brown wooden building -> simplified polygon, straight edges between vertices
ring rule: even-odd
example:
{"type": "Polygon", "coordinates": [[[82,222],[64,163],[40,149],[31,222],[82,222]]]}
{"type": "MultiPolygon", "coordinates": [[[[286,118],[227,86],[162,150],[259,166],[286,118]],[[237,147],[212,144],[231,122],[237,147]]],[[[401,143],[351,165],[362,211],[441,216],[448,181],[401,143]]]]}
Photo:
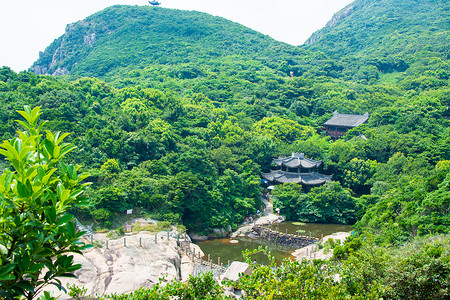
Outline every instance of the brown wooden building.
{"type": "Polygon", "coordinates": [[[367,112],[363,115],[345,114],[341,114],[336,111],[333,113],[333,117],[324,123],[324,126],[327,132],[327,135],[331,137],[334,141],[335,140],[345,135],[348,130],[356,127],[364,123],[368,120],[369,116],[367,112]]]}

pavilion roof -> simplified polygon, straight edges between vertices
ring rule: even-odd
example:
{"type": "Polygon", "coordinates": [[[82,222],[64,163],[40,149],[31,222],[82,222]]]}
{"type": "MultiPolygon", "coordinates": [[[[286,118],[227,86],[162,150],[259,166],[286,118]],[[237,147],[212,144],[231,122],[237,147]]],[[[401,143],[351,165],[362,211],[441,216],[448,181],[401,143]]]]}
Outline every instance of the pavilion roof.
{"type": "Polygon", "coordinates": [[[263,173],[261,176],[271,182],[284,183],[300,183],[306,185],[317,185],[322,184],[332,179],[332,175],[324,175],[316,172],[306,173],[294,173],[278,170],[276,171],[272,171],[269,173],[263,173]]]}
{"type": "Polygon", "coordinates": [[[364,123],[368,120],[370,114],[366,112],[364,115],[345,114],[341,114],[336,111],[333,113],[333,117],[324,123],[325,126],[333,126],[352,127],[350,128],[356,127],[364,123]]]}
{"type": "Polygon", "coordinates": [[[274,163],[279,166],[285,166],[289,168],[300,168],[298,167],[309,169],[315,167],[319,167],[322,162],[323,161],[318,161],[304,157],[304,153],[292,153],[292,156],[290,157],[274,159],[274,163]]]}

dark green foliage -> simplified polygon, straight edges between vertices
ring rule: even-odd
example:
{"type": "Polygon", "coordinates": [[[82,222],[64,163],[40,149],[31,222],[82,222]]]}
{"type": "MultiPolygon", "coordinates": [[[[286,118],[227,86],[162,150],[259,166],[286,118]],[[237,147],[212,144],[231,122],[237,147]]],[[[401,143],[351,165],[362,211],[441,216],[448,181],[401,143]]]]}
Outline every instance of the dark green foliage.
{"type": "Polygon", "coordinates": [[[286,216],[287,220],[298,220],[303,222],[322,223],[329,223],[352,224],[356,221],[355,206],[355,201],[348,190],[342,188],[339,182],[328,182],[325,185],[313,188],[307,193],[302,193],[301,185],[295,184],[286,184],[277,186],[273,192],[275,208],[280,208],[280,213],[286,216]]]}
{"type": "MultiPolygon", "coordinates": [[[[72,208],[76,215],[101,227],[122,226],[114,222],[128,209],[174,223],[182,223],[190,230],[208,231],[213,228],[236,226],[260,207],[260,171],[268,172],[273,157],[299,152],[323,161],[321,172],[332,175],[334,181],[308,191],[297,185],[276,186],[273,202],[288,219],[314,222],[355,223],[355,236],[343,245],[334,245],[334,262],[292,263],[273,269],[269,266],[253,266],[254,274],[242,278],[238,285],[246,290],[249,299],[315,299],[447,299],[449,282],[448,236],[436,241],[426,235],[449,234],[450,222],[450,89],[448,1],[358,0],[336,15],[328,26],[311,37],[309,46],[296,47],[277,42],[238,24],[202,13],[147,7],[113,6],[67,27],[66,34],[52,43],[33,66],[37,73],[71,73],[63,78],[33,75],[27,72],[15,73],[7,67],[0,68],[0,136],[4,139],[13,138],[17,129],[14,120],[20,117],[15,111],[25,105],[40,106],[50,128],[73,133],[67,139],[78,146],[79,151],[66,154],[68,159],[83,164],[82,168],[90,171],[93,184],[89,193],[95,204],[92,209],[72,208]],[[344,138],[334,142],[326,137],[322,125],[336,109],[341,113],[371,113],[368,123],[349,131],[344,138]]],[[[23,252],[11,261],[6,258],[11,241],[2,240],[1,289],[7,299],[13,293],[31,293],[43,265],[60,275],[75,269],[69,257],[44,251],[36,264],[28,255],[37,249],[56,249],[55,244],[78,238],[68,220],[49,208],[40,215],[47,223],[21,223],[23,214],[9,220],[4,212],[2,226],[14,239],[25,238],[23,252]],[[58,230],[45,245],[40,245],[41,233],[55,222],[58,230]],[[16,272],[18,262],[26,267],[16,272]]],[[[131,295],[110,296],[111,299],[196,299],[221,299],[221,290],[209,276],[191,279],[187,284],[173,283],[164,288],[158,285],[152,290],[139,290],[131,295]]],[[[62,164],[58,175],[67,190],[76,169],[62,164]]],[[[16,192],[25,199],[38,181],[16,184],[16,192]]],[[[7,182],[16,161],[0,162],[1,178],[7,182]]],[[[58,147],[47,141],[43,146],[45,155],[58,153],[58,147]]],[[[13,212],[6,201],[2,209],[13,212]]],[[[54,181],[50,190],[59,193],[54,181]]]]}

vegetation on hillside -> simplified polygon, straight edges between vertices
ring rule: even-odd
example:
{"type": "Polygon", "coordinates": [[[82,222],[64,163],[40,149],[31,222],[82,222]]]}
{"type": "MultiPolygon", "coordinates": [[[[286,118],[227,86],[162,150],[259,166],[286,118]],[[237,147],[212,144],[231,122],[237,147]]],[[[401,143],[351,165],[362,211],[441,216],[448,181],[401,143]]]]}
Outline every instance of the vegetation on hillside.
{"type": "MultiPolygon", "coordinates": [[[[286,273],[321,279],[324,294],[316,297],[421,298],[421,289],[438,298],[448,297],[445,286],[448,282],[448,248],[429,236],[449,233],[450,173],[450,116],[448,3],[444,1],[426,1],[356,0],[351,14],[313,36],[311,45],[295,47],[280,43],[237,24],[201,13],[146,7],[114,6],[69,26],[65,35],[53,43],[33,67],[35,71],[71,73],[59,78],[23,72],[17,74],[6,67],[0,68],[0,137],[9,139],[15,136],[17,113],[24,105],[39,106],[51,130],[71,132],[68,140],[80,148],[67,156],[90,173],[92,209],[75,208],[72,213],[98,227],[117,226],[126,210],[132,208],[141,215],[184,225],[190,230],[209,232],[212,228],[235,227],[260,207],[260,173],[269,171],[273,157],[298,152],[323,161],[323,173],[332,174],[334,181],[305,193],[296,185],[278,186],[274,192],[274,203],[289,219],[318,222],[356,223],[354,239],[335,249],[336,267],[342,281],[332,281],[320,265],[286,264],[286,273]],[[370,113],[369,123],[349,131],[345,137],[333,142],[325,134],[322,125],[336,109],[341,113],[370,113]],[[412,252],[401,259],[396,247],[417,247],[420,259],[412,252]],[[410,289],[404,287],[418,277],[425,278],[410,289]],[[417,275],[411,268],[411,262],[418,259],[417,275]],[[428,285],[430,278],[439,278],[428,285]]],[[[291,291],[301,291],[300,282],[281,276],[282,269],[267,270],[272,292],[282,292],[277,282],[293,280],[291,291]]],[[[257,289],[243,279],[242,284],[258,298],[265,288],[257,289]]],[[[0,171],[11,166],[8,162],[0,162],[0,171]]]]}
{"type": "MultiPolygon", "coordinates": [[[[323,52],[304,50],[279,43],[234,23],[204,14],[147,7],[113,6],[71,26],[58,46],[66,58],[57,60],[74,74],[97,75],[88,70],[101,70],[89,57],[96,56],[103,62],[118,60],[123,63],[100,75],[109,83],[97,79],[69,77],[69,81],[26,73],[15,74],[7,68],[1,69],[2,131],[4,138],[11,138],[15,130],[11,111],[26,104],[42,107],[43,116],[52,128],[73,132],[73,141],[82,150],[71,156],[93,174],[91,195],[95,203],[95,210],[76,212],[79,216],[93,220],[100,226],[112,226],[111,221],[128,208],[135,208],[156,218],[184,224],[190,229],[202,230],[217,227],[235,226],[260,207],[259,173],[268,170],[273,156],[300,151],[313,158],[324,160],[324,173],[331,174],[337,182],[316,189],[307,195],[289,192],[289,199],[280,196],[276,202],[293,219],[327,222],[354,223],[368,211],[382,205],[387,197],[410,182],[433,180],[436,187],[424,189],[424,199],[445,180],[436,166],[450,159],[449,111],[448,60],[441,48],[424,48],[410,55],[406,69],[381,70],[375,67],[360,78],[349,78],[337,61],[327,58],[328,48],[323,46],[323,52]],[[344,113],[370,113],[369,123],[349,132],[344,139],[332,143],[324,134],[321,126],[334,110],[344,113]],[[62,49],[89,49],[89,55],[74,55],[62,49]],[[167,54],[166,43],[149,42],[148,39],[171,40],[171,53],[167,54]],[[197,28],[196,34],[178,29],[187,23],[197,28]],[[224,47],[222,36],[230,33],[231,42],[224,47]],[[113,45],[122,49],[135,47],[122,56],[113,45]],[[85,36],[93,34],[92,44],[87,45],[85,36]],[[195,48],[186,56],[186,43],[195,48]],[[150,52],[143,51],[149,44],[156,47],[150,52]],[[138,54],[148,60],[132,61],[138,54]],[[165,56],[165,62],[148,54],[165,56]],[[336,197],[336,204],[330,205],[329,198],[336,197]],[[212,48],[221,55],[211,56],[212,48]],[[368,140],[357,138],[362,132],[368,140]]],[[[342,22],[366,22],[359,15],[371,8],[368,3],[342,22]]],[[[440,9],[427,13],[439,21],[444,4],[435,4],[440,9]]],[[[408,228],[401,228],[411,236],[427,232],[408,228]]],[[[416,27],[405,21],[401,23],[407,32],[414,32],[416,27]]],[[[393,7],[388,0],[381,8],[390,11],[393,7]]],[[[444,28],[433,33],[445,35],[449,33],[444,28]]],[[[420,48],[424,41],[419,38],[414,41],[420,48]]],[[[446,232],[446,227],[438,226],[437,232],[446,232]]],[[[432,225],[433,218],[421,218],[432,225]]],[[[390,28],[380,27],[380,35],[390,28]]],[[[352,34],[357,37],[362,28],[352,34]]],[[[45,52],[52,54],[52,46],[45,52]]]]}

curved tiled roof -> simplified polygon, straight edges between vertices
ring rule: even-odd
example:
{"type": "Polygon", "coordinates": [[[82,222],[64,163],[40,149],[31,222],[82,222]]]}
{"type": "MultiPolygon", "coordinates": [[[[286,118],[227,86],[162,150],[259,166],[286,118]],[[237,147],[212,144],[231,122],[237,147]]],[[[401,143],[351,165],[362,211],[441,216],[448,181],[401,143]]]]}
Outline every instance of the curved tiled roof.
{"type": "Polygon", "coordinates": [[[339,114],[336,110],[333,114],[333,117],[324,123],[325,126],[333,126],[352,127],[350,128],[356,127],[364,123],[368,120],[369,116],[367,112],[363,115],[345,114],[339,114]]]}
{"type": "Polygon", "coordinates": [[[279,166],[285,166],[289,168],[300,168],[298,167],[309,169],[315,167],[319,167],[322,162],[323,161],[318,161],[307,158],[304,155],[304,153],[292,153],[292,156],[290,157],[274,159],[273,162],[279,166]]]}
{"type": "Polygon", "coordinates": [[[272,171],[269,173],[262,173],[262,177],[272,182],[283,183],[301,183],[307,185],[317,185],[322,184],[332,179],[332,175],[324,175],[316,172],[308,173],[292,173],[278,170],[276,171],[272,171]]]}

